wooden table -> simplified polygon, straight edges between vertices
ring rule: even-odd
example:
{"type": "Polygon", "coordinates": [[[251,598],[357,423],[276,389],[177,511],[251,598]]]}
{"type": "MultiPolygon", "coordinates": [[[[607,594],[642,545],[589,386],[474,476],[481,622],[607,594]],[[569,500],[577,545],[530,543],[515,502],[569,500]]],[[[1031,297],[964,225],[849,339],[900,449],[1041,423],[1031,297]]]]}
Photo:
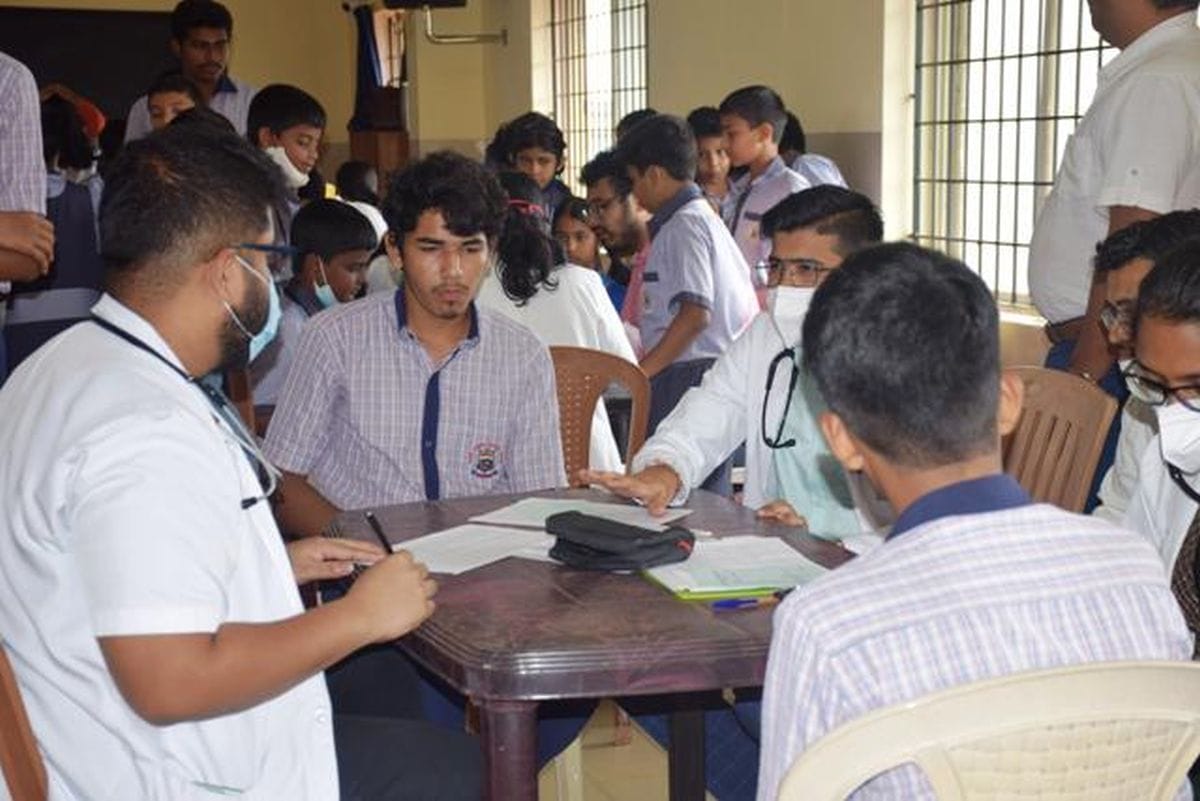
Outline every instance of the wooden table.
{"type": "MultiPolygon", "coordinates": [[[[762,685],[771,629],[770,609],[715,613],[706,604],[682,602],[640,576],[577,571],[559,565],[518,559],[507,559],[458,576],[439,576],[438,611],[417,630],[399,642],[407,653],[479,705],[490,799],[537,799],[536,757],[536,705],[542,700],[692,693],[762,685]]],[[[718,495],[697,491],[687,506],[694,511],[682,523],[721,536],[746,535],[782,536],[805,555],[826,566],[837,566],[852,556],[838,546],[781,527],[757,523],[752,512],[718,495]]],[[[464,523],[473,516],[493,511],[525,496],[496,496],[399,505],[374,510],[392,542],[396,543],[464,523]]],[[[704,798],[703,712],[684,709],[671,713],[671,799],[704,798]]],[[[373,539],[360,513],[344,513],[337,522],[346,535],[373,539]]],[[[584,489],[534,493],[546,497],[616,500],[605,492],[584,489]]]]}

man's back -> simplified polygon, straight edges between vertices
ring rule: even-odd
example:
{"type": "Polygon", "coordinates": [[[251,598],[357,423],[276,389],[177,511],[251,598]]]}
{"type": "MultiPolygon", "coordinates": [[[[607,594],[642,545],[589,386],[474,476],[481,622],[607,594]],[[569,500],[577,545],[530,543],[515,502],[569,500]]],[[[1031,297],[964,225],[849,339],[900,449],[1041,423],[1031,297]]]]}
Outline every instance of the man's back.
{"type": "MultiPolygon", "coordinates": [[[[1141,538],[1099,520],[1070,514],[1044,504],[979,514],[945,517],[918,526],[795,593],[777,612],[765,693],[774,700],[766,705],[759,799],[771,799],[793,758],[831,729],[872,710],[890,706],[945,688],[1021,671],[1087,662],[1133,659],[1189,659],[1192,641],[1167,583],[1161,562],[1141,538]]],[[[920,772],[910,766],[889,772],[861,787],[854,798],[933,799],[932,793],[920,772]]]]}

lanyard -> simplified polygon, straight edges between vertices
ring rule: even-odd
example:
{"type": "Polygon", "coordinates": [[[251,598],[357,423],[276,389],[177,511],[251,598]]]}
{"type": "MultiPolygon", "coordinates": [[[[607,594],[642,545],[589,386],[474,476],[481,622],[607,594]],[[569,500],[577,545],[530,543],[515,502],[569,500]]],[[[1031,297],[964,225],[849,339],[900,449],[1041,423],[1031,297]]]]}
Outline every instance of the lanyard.
{"type": "Polygon", "coordinates": [[[249,509],[260,501],[269,497],[275,491],[273,469],[253,444],[253,438],[227,397],[218,389],[193,378],[145,342],[127,331],[94,314],[90,321],[133,346],[151,355],[169,368],[187,383],[200,389],[219,417],[228,425],[259,481],[263,495],[241,499],[242,509],[249,509]]]}

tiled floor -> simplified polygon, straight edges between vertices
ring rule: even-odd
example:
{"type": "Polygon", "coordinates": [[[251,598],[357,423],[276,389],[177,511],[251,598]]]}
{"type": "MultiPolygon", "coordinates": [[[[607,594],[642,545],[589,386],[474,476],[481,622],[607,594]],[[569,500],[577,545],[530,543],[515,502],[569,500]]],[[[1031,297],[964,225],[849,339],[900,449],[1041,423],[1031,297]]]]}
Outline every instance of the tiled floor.
{"type": "Polygon", "coordinates": [[[581,735],[582,775],[582,798],[571,798],[569,794],[559,798],[558,762],[551,762],[539,776],[539,801],[665,801],[668,795],[667,756],[665,750],[633,723],[627,728],[617,727],[618,710],[609,700],[600,704],[581,735]]]}

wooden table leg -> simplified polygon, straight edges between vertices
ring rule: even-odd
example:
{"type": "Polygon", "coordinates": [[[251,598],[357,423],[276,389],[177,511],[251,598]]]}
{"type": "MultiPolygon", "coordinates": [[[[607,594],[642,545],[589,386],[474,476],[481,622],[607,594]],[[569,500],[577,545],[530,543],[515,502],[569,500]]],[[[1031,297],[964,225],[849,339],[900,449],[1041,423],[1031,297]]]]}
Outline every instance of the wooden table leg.
{"type": "Polygon", "coordinates": [[[704,801],[706,791],[705,770],[705,718],[703,709],[673,710],[669,716],[669,801],[704,801]]]}
{"type": "Polygon", "coordinates": [[[479,702],[481,731],[485,756],[486,782],[486,798],[492,801],[537,801],[537,702],[497,701],[484,700],[479,702]]]}

